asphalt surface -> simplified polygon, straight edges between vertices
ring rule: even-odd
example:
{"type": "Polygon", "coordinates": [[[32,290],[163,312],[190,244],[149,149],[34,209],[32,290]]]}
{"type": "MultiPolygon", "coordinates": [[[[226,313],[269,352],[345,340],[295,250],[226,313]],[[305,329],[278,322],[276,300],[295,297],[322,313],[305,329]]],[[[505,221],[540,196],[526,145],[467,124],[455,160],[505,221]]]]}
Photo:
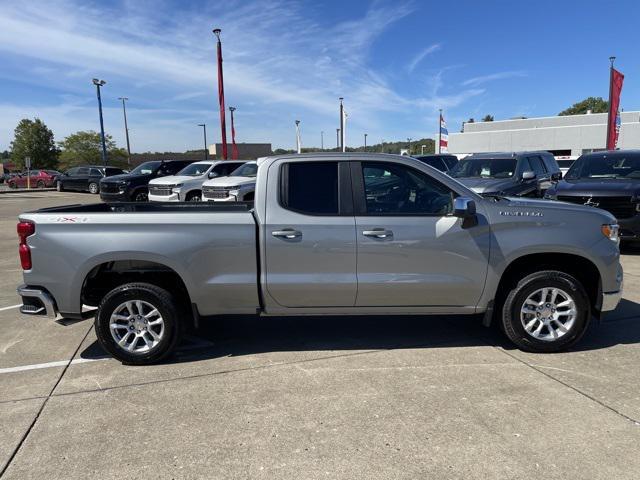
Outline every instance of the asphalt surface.
{"type": "Polygon", "coordinates": [[[105,356],[96,343],[91,322],[56,322],[18,314],[15,288],[21,281],[15,225],[18,212],[48,206],[99,201],[89,194],[40,192],[0,195],[0,414],[0,470],[6,479],[208,478],[481,479],[640,479],[640,254],[625,250],[625,297],[619,308],[599,324],[594,324],[580,345],[571,352],[552,355],[525,354],[509,346],[498,333],[481,327],[477,318],[428,317],[286,318],[224,318],[209,324],[185,340],[178,355],[163,365],[128,368],[105,356]]]}

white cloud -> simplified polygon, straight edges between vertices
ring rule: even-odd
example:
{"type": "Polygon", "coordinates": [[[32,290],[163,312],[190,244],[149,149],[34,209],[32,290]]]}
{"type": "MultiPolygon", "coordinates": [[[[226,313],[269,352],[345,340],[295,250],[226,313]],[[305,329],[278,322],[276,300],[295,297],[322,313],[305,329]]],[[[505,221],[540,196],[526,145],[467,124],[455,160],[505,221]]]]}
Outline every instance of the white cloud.
{"type": "Polygon", "coordinates": [[[527,75],[525,71],[506,71],[486,75],[482,76],[479,76],[468,79],[460,84],[463,86],[477,86],[491,81],[509,78],[518,77],[523,77],[527,75]]]}
{"type": "Polygon", "coordinates": [[[407,69],[408,73],[412,73],[420,62],[428,55],[433,53],[441,48],[441,44],[434,44],[427,47],[417,54],[408,64],[407,69]]]}

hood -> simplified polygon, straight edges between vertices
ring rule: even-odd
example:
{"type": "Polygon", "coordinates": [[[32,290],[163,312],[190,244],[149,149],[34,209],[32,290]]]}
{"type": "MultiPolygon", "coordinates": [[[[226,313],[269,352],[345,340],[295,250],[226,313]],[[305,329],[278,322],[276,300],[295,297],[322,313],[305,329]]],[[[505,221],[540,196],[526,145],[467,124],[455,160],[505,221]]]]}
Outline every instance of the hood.
{"type": "Polygon", "coordinates": [[[577,179],[575,180],[562,180],[549,192],[556,195],[579,196],[640,196],[640,179],[630,180],[632,179],[577,179]]]}
{"type": "Polygon", "coordinates": [[[256,180],[256,177],[250,177],[233,176],[229,177],[223,177],[209,180],[205,182],[203,186],[209,186],[226,187],[248,185],[255,184],[256,180]]]}
{"type": "Polygon", "coordinates": [[[145,175],[119,174],[121,175],[115,175],[103,178],[100,182],[107,183],[117,183],[125,181],[130,181],[134,179],[139,180],[137,179],[153,178],[153,175],[149,174],[145,175]]]}
{"type": "Polygon", "coordinates": [[[183,175],[181,176],[178,175],[174,176],[168,176],[156,178],[149,182],[150,185],[174,185],[200,179],[207,175],[193,176],[189,176],[183,175]]]}
{"type": "Polygon", "coordinates": [[[485,193],[498,193],[507,190],[515,185],[514,178],[507,178],[501,179],[491,178],[461,177],[455,179],[476,193],[480,194],[485,193]]]}
{"type": "Polygon", "coordinates": [[[514,215],[508,214],[505,216],[512,216],[533,217],[544,216],[546,212],[550,214],[557,213],[561,214],[563,218],[567,218],[565,214],[570,212],[583,213],[596,213],[603,217],[603,221],[614,223],[616,220],[614,216],[605,210],[584,205],[545,199],[540,199],[525,197],[500,197],[500,199],[487,201],[492,202],[492,207],[500,211],[500,215],[504,215],[503,212],[513,211],[514,215]]]}

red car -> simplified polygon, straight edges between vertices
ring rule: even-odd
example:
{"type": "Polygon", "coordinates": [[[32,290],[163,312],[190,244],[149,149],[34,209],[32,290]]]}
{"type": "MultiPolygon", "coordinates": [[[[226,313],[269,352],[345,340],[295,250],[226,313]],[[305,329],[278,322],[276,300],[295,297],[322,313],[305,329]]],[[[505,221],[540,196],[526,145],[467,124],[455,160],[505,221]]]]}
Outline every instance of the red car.
{"type": "MultiPolygon", "coordinates": [[[[53,170],[30,170],[30,188],[39,188],[54,187],[55,180],[60,173],[53,170]]],[[[12,177],[7,182],[9,188],[27,188],[27,180],[28,176],[26,171],[12,177]]]]}

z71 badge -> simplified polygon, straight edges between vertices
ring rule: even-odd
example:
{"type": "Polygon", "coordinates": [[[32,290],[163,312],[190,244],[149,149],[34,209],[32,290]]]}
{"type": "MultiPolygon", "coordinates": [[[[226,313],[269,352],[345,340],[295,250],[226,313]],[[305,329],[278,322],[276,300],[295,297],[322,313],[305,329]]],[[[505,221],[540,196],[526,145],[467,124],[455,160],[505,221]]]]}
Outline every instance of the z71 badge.
{"type": "Polygon", "coordinates": [[[505,216],[514,216],[535,217],[542,217],[543,213],[542,212],[530,211],[500,211],[499,214],[505,216]]]}

